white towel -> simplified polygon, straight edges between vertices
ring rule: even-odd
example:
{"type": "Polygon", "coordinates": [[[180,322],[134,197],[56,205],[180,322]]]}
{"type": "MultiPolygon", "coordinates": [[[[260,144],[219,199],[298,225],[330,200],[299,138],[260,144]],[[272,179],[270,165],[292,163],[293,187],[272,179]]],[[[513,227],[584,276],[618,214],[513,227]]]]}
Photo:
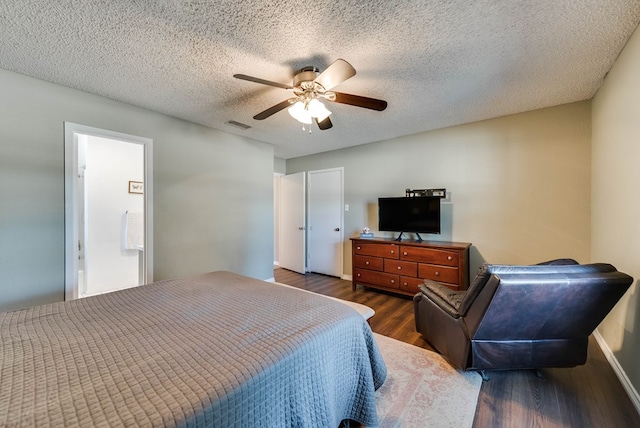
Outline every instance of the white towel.
{"type": "Polygon", "coordinates": [[[128,210],[125,215],[124,249],[132,250],[144,250],[144,217],[143,213],[128,212],[128,210]]]}

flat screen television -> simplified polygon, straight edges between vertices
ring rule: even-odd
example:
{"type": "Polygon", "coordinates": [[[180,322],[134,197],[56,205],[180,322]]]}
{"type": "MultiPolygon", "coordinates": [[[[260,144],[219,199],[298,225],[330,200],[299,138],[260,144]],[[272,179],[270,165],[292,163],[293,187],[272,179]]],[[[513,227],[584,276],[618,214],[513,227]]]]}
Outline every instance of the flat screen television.
{"type": "Polygon", "coordinates": [[[382,231],[405,232],[440,234],[441,230],[441,212],[440,197],[427,197],[384,197],[378,199],[378,203],[379,225],[378,230],[382,231]]]}

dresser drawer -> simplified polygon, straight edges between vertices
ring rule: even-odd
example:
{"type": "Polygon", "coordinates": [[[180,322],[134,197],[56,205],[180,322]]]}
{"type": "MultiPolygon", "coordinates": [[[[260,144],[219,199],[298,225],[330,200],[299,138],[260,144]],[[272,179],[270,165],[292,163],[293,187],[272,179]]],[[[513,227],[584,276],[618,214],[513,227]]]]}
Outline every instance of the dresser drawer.
{"type": "Polygon", "coordinates": [[[450,266],[459,266],[459,256],[458,252],[437,249],[429,248],[422,248],[410,246],[400,246],[400,259],[404,260],[428,263],[450,266]]]}
{"type": "Polygon", "coordinates": [[[424,283],[424,279],[412,277],[408,277],[400,276],[400,290],[413,294],[419,293],[419,285],[424,283]]]}
{"type": "Polygon", "coordinates": [[[384,259],[376,257],[364,256],[358,256],[360,255],[354,257],[355,263],[355,268],[360,268],[369,269],[377,271],[383,271],[383,261],[384,259]]]}
{"type": "Polygon", "coordinates": [[[390,273],[412,277],[416,277],[418,272],[417,267],[417,263],[413,262],[386,259],[384,262],[384,271],[390,273]]]}
{"type": "Polygon", "coordinates": [[[460,277],[458,268],[426,264],[418,264],[418,275],[420,278],[431,279],[440,282],[444,282],[454,284],[459,284],[460,277]]]}
{"type": "Polygon", "coordinates": [[[366,283],[382,286],[386,288],[399,289],[399,276],[387,273],[371,271],[362,269],[355,269],[354,272],[353,280],[355,283],[368,284],[366,283]]]}
{"type": "Polygon", "coordinates": [[[361,243],[359,242],[354,244],[353,250],[354,254],[389,258],[394,259],[399,259],[399,246],[394,244],[387,244],[365,243],[361,243]]]}

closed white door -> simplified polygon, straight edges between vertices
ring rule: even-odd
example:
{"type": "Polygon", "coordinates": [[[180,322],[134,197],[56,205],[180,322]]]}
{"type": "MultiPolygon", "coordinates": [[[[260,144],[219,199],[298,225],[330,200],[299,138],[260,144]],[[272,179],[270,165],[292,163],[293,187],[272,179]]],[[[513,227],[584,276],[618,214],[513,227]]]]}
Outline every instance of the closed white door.
{"type": "Polygon", "coordinates": [[[309,198],[308,267],[310,271],[337,277],[341,277],[343,269],[343,242],[344,238],[343,225],[343,167],[309,172],[308,196],[309,198]]]}
{"type": "Polygon", "coordinates": [[[280,218],[279,261],[280,267],[300,273],[305,274],[305,247],[306,243],[305,230],[305,172],[281,176],[280,179],[280,218]]]}

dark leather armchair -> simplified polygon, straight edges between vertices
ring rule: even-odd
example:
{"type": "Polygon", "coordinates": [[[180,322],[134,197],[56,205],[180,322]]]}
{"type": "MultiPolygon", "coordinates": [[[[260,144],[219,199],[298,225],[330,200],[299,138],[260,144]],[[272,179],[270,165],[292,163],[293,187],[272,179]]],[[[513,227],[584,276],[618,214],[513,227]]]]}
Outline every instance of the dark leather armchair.
{"type": "Polygon", "coordinates": [[[547,367],[570,367],[585,364],[587,356],[588,337],[631,285],[633,278],[618,271],[610,264],[595,264],[581,265],[569,258],[531,266],[498,265],[484,264],[466,291],[454,291],[435,281],[426,280],[414,298],[415,327],[427,341],[454,365],[464,370],[481,370],[532,369],[547,367]]]}

